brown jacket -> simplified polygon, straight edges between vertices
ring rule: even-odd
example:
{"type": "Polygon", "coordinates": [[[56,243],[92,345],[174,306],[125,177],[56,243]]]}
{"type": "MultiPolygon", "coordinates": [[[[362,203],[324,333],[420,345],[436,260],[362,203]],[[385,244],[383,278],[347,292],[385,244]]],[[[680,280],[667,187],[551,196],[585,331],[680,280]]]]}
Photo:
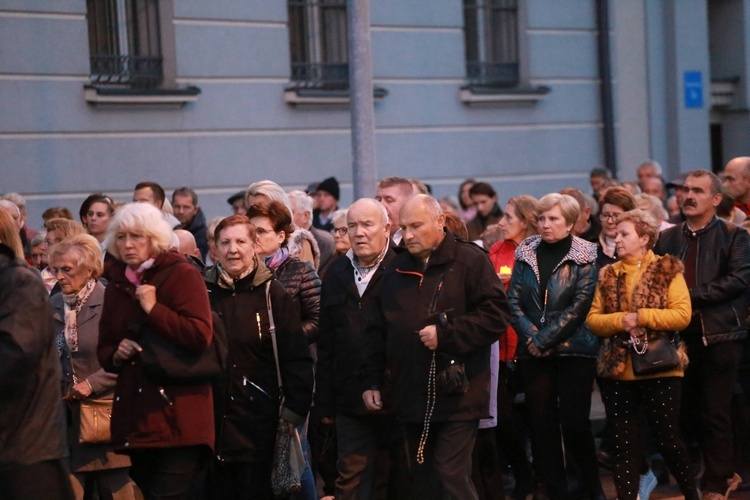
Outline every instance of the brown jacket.
{"type": "Polygon", "coordinates": [[[161,283],[157,288],[157,303],[147,316],[135,297],[135,287],[124,277],[125,265],[121,263],[113,270],[113,277],[106,290],[99,336],[98,359],[106,371],[120,372],[116,387],[112,421],[112,441],[118,451],[145,448],[177,447],[199,445],[214,446],[214,425],[212,392],[210,384],[158,387],[146,378],[137,357],[120,367],[113,366],[113,355],[122,339],[129,338],[137,341],[140,326],[146,321],[151,331],[161,334],[176,346],[196,352],[206,349],[212,336],[212,319],[208,297],[201,275],[183,256],[174,250],[157,257],[155,264],[144,275],[144,283],[148,283],[159,273],[166,272],[166,279],[160,276],[161,283]]]}

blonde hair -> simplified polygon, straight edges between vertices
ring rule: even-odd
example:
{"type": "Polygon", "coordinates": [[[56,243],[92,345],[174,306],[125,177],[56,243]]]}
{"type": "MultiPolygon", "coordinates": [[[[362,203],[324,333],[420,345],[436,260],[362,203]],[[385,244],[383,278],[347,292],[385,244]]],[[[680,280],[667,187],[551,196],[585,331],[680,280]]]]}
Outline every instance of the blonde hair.
{"type": "Polygon", "coordinates": [[[18,227],[11,215],[6,211],[0,208],[0,242],[6,245],[13,250],[17,257],[23,259],[24,255],[23,247],[21,241],[18,231],[18,227]]]}
{"type": "Polygon", "coordinates": [[[117,258],[122,259],[116,247],[116,236],[118,232],[125,230],[141,232],[149,239],[152,246],[159,254],[168,252],[172,245],[172,229],[165,219],[161,211],[156,207],[148,203],[129,203],[117,210],[113,220],[108,229],[106,239],[105,239],[107,251],[117,258]]]}
{"type": "Polygon", "coordinates": [[[65,218],[53,218],[45,221],[45,228],[49,234],[55,231],[60,231],[62,239],[63,239],[80,234],[86,234],[86,229],[79,223],[73,220],[65,218]]]}
{"type": "Polygon", "coordinates": [[[53,262],[67,254],[73,256],[78,266],[86,269],[92,272],[92,277],[96,279],[102,275],[103,271],[103,261],[102,252],[98,241],[93,236],[86,234],[76,234],[59,242],[51,247],[48,252],[48,260],[50,267],[54,267],[53,262]]]}
{"type": "Polygon", "coordinates": [[[569,195],[556,193],[551,193],[544,196],[539,200],[538,205],[539,214],[547,211],[558,205],[567,224],[575,224],[580,214],[580,207],[578,201],[573,197],[569,195]]]}
{"type": "Polygon", "coordinates": [[[539,203],[536,199],[528,195],[520,195],[509,199],[507,204],[513,206],[517,216],[521,221],[526,222],[527,225],[525,237],[527,237],[538,234],[538,216],[540,212],[539,203]]]}

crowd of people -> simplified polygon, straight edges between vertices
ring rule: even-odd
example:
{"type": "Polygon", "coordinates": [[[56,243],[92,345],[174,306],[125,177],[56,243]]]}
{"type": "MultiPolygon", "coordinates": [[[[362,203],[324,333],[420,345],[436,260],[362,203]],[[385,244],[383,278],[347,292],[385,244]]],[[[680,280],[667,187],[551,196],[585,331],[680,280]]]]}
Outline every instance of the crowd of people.
{"type": "Polygon", "coordinates": [[[0,201],[0,497],[14,499],[271,498],[277,430],[298,431],[305,461],[295,499],[505,499],[605,499],[599,467],[610,467],[618,499],[647,500],[658,483],[673,480],[686,500],[722,500],[750,486],[750,239],[744,220],[750,213],[750,158],[731,159],[721,176],[697,169],[665,183],[658,162],[643,162],[636,182],[618,182],[602,167],[591,171],[591,193],[570,187],[541,197],[513,196],[502,209],[493,186],[467,178],[454,198],[435,199],[420,180],[391,177],[380,180],[375,198],[360,198],[345,209],[339,208],[339,184],[334,177],[289,193],[270,180],[258,181],[227,199],[233,214],[207,220],[191,187],[175,189],[170,199],[155,181],[136,184],[131,202],[119,202],[100,192],[89,195],[78,210],[80,224],[67,207],[52,207],[44,213],[44,230],[30,230],[23,197],[9,192],[0,201]],[[606,413],[605,426],[595,431],[590,418],[593,391],[599,389],[606,413]],[[213,355],[219,366],[204,372],[202,363],[213,355]]]}

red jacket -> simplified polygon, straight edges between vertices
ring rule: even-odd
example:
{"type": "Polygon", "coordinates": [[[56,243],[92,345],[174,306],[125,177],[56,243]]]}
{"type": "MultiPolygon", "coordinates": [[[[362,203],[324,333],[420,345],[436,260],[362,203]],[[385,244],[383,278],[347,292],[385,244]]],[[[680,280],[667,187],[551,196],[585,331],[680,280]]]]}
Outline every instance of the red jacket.
{"type": "MultiPolygon", "coordinates": [[[[512,271],[515,264],[515,252],[517,245],[512,240],[506,240],[497,242],[491,246],[489,256],[496,273],[500,273],[501,267],[508,267],[512,271]]],[[[517,335],[512,326],[508,325],[505,335],[500,337],[500,358],[501,362],[506,362],[514,359],[517,346],[517,335]]],[[[504,288],[507,293],[508,286],[506,284],[504,288]]]]}
{"type": "Polygon", "coordinates": [[[135,287],[124,277],[125,265],[119,261],[112,269],[112,279],[106,289],[101,321],[98,354],[99,362],[105,370],[120,373],[117,381],[111,426],[114,446],[120,452],[140,448],[177,447],[199,445],[214,446],[214,425],[212,391],[210,384],[162,387],[171,404],[160,394],[159,387],[147,380],[136,357],[119,368],[114,366],[112,360],[119,343],[124,338],[137,339],[139,326],[147,320],[152,330],[159,333],[176,345],[192,351],[206,350],[212,336],[212,319],[208,296],[200,273],[179,253],[172,251],[158,257],[153,267],[146,271],[143,278],[144,283],[149,283],[155,275],[164,270],[168,275],[157,288],[157,303],[147,316],[135,297],[135,287]]]}

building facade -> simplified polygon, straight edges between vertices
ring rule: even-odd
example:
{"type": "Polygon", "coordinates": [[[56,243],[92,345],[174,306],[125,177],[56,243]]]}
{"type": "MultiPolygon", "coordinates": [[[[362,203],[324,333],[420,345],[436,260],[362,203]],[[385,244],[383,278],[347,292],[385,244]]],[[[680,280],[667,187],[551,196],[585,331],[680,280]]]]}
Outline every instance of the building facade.
{"type": "MultiPolygon", "coordinates": [[[[252,182],[267,178],[294,189],[334,175],[342,184],[342,206],[351,203],[352,179],[345,0],[0,0],[0,192],[18,191],[27,197],[30,226],[39,227],[43,209],[62,204],[75,212],[85,196],[97,190],[127,201],[137,181],[158,181],[169,192],[183,185],[195,188],[208,217],[229,213],[226,197],[252,182]]],[[[588,171],[608,162],[621,179],[634,179],[636,166],[647,157],[661,161],[668,178],[683,170],[716,166],[737,155],[747,155],[750,0],[409,0],[370,0],[378,177],[397,175],[424,180],[437,196],[455,195],[459,183],[467,176],[492,183],[503,200],[522,192],[537,196],[572,185],[588,191],[588,171]]]]}

